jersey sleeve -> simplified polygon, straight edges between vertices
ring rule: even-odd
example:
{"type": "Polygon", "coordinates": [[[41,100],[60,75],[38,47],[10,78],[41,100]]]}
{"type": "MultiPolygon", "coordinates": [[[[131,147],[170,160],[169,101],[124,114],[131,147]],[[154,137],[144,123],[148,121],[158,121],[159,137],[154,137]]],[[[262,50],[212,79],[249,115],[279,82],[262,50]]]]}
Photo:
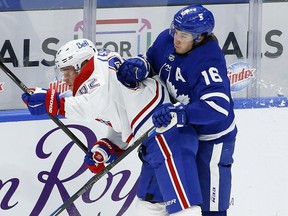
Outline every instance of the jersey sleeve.
{"type": "Polygon", "coordinates": [[[114,128],[108,127],[107,136],[109,139],[110,140],[114,143],[120,148],[122,149],[126,149],[128,146],[128,144],[122,141],[122,134],[120,131],[119,133],[114,130],[112,129],[114,128]]]}
{"type": "Polygon", "coordinates": [[[105,111],[105,107],[108,107],[107,102],[105,99],[105,84],[101,84],[103,85],[97,87],[93,92],[89,94],[85,94],[77,96],[65,98],[65,102],[63,108],[65,112],[65,117],[71,119],[90,121],[95,120],[96,117],[101,114],[105,111]]]}
{"type": "Polygon", "coordinates": [[[187,112],[190,125],[191,124],[200,125],[204,125],[213,124],[224,120],[228,117],[229,111],[231,107],[231,103],[233,103],[229,97],[219,88],[220,89],[214,89],[208,93],[205,93],[201,96],[199,101],[193,102],[187,105],[187,112]]]}

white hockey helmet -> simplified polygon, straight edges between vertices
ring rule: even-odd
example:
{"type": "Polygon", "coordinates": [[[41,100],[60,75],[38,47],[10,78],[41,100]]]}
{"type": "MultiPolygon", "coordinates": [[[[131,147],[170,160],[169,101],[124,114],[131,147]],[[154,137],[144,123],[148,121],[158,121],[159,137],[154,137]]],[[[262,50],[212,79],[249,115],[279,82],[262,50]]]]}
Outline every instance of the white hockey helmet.
{"type": "Polygon", "coordinates": [[[61,68],[69,66],[73,66],[77,72],[81,69],[81,65],[85,60],[89,60],[92,57],[97,53],[97,50],[95,46],[90,40],[82,38],[83,39],[79,39],[73,40],[68,42],[60,48],[56,54],[55,62],[56,68],[61,68]]]}

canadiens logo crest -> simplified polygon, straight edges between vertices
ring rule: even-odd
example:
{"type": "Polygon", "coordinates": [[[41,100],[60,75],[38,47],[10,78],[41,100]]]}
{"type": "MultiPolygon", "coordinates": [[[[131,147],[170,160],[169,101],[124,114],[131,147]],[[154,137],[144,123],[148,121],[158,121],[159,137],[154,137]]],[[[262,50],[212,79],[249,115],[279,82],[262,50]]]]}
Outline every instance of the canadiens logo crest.
{"type": "Polygon", "coordinates": [[[227,69],[228,76],[230,80],[231,90],[235,92],[238,91],[245,89],[248,85],[248,84],[251,80],[251,79],[255,78],[255,71],[256,69],[251,68],[250,65],[245,62],[237,62],[228,66],[227,69]]]}
{"type": "Polygon", "coordinates": [[[95,120],[108,126],[113,128],[113,127],[110,121],[104,121],[106,120],[96,118],[95,120]]]}
{"type": "Polygon", "coordinates": [[[4,91],[4,87],[2,86],[4,86],[4,82],[0,82],[0,92],[4,91]]]}

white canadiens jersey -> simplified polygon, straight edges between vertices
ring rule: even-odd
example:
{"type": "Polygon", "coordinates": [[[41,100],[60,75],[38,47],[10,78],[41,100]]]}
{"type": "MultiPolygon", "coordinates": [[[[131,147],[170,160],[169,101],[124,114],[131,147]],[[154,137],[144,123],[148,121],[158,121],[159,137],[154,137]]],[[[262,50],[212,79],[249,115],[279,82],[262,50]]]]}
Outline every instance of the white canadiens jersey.
{"type": "Polygon", "coordinates": [[[114,131],[122,134],[122,141],[128,144],[132,143],[153,126],[151,117],[154,112],[156,107],[166,102],[170,102],[168,94],[165,88],[157,78],[149,78],[139,84],[136,89],[130,89],[121,84],[117,79],[117,72],[123,60],[119,54],[111,51],[101,50],[87,63],[75,80],[73,92],[74,97],[66,98],[64,108],[66,118],[73,119],[90,121],[97,120],[113,128],[114,131]]]}

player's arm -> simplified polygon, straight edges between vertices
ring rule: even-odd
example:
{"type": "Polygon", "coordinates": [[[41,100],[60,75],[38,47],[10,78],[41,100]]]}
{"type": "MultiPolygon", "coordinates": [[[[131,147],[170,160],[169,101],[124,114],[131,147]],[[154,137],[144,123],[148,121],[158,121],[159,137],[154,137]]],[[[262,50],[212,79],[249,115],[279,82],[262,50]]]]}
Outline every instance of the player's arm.
{"type": "Polygon", "coordinates": [[[37,88],[33,95],[23,94],[22,98],[29,110],[32,115],[40,115],[49,113],[53,116],[60,115],[70,119],[80,119],[90,121],[94,119],[94,117],[103,112],[107,106],[107,97],[103,96],[105,94],[100,89],[91,93],[72,97],[64,98],[59,98],[59,93],[52,89],[44,90],[46,89],[37,88]]]}
{"type": "Polygon", "coordinates": [[[229,97],[226,97],[226,95],[215,91],[215,95],[211,95],[207,94],[200,98],[200,101],[186,105],[187,120],[188,118],[190,124],[194,124],[203,125],[216,123],[224,120],[228,117],[230,108],[230,101],[229,97]]]}
{"type": "Polygon", "coordinates": [[[225,120],[228,116],[233,102],[230,96],[230,82],[227,76],[227,71],[225,67],[221,67],[215,68],[216,67],[211,67],[206,70],[202,70],[197,83],[196,89],[198,89],[196,97],[199,98],[194,103],[192,99],[192,102],[186,106],[187,118],[191,124],[197,124],[201,125],[210,124],[225,120]]]}
{"type": "Polygon", "coordinates": [[[40,115],[48,113],[53,116],[60,115],[72,119],[78,119],[89,120],[93,119],[98,114],[103,112],[107,106],[108,101],[105,96],[107,93],[105,81],[104,81],[99,78],[97,81],[97,86],[94,81],[95,87],[93,91],[90,92],[90,94],[85,94],[72,97],[65,98],[61,98],[58,92],[54,89],[49,89],[47,90],[39,88],[35,88],[34,94],[31,95],[27,94],[22,94],[22,98],[29,110],[32,115],[40,115]]]}
{"type": "Polygon", "coordinates": [[[121,132],[117,132],[112,128],[114,127],[109,127],[108,126],[107,131],[106,137],[109,138],[110,141],[114,143],[117,143],[117,146],[122,149],[126,149],[128,146],[128,144],[122,140],[122,137],[123,133],[121,132]]]}
{"type": "Polygon", "coordinates": [[[100,88],[99,91],[93,91],[92,93],[66,98],[63,104],[60,108],[58,113],[65,117],[69,119],[79,119],[87,121],[90,121],[95,120],[95,117],[100,115],[106,110],[108,101],[105,92],[101,91],[100,92],[100,88]]]}
{"type": "Polygon", "coordinates": [[[68,118],[75,119],[91,120],[90,118],[95,116],[99,113],[102,113],[107,105],[108,98],[104,96],[108,93],[107,81],[108,83],[107,76],[108,66],[106,71],[101,71],[103,70],[94,71],[94,62],[90,60],[77,77],[74,82],[74,87],[76,90],[72,92],[78,96],[64,98],[60,98],[59,92],[55,91],[55,89],[51,89],[45,90],[46,89],[37,88],[32,95],[24,93],[22,96],[22,98],[29,110],[32,115],[39,115],[48,113],[52,115],[52,116],[61,115],[68,118]]]}
{"type": "Polygon", "coordinates": [[[148,77],[152,77],[159,74],[159,64],[158,60],[156,56],[160,55],[164,55],[163,50],[167,50],[166,49],[167,44],[164,44],[163,41],[167,41],[166,38],[167,36],[171,40],[173,40],[169,33],[168,28],[158,35],[156,39],[148,49],[145,55],[141,54],[134,58],[129,58],[124,61],[119,70],[117,74],[119,81],[124,85],[130,88],[137,88],[137,83],[142,81],[148,77]]]}

